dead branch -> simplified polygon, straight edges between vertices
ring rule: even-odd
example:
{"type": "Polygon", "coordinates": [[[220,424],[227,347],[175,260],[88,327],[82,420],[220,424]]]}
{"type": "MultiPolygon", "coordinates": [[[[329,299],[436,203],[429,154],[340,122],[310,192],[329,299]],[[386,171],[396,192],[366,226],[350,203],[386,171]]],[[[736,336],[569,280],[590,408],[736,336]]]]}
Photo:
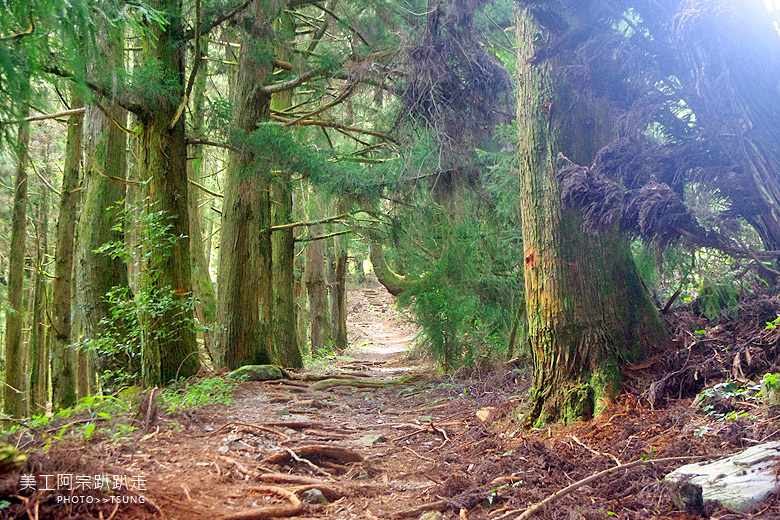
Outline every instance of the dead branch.
{"type": "Polygon", "coordinates": [[[33,116],[18,120],[0,121],[0,126],[5,125],[16,124],[23,122],[30,122],[39,121],[83,114],[86,108],[82,107],[74,109],[48,114],[33,116]]]}
{"type": "Polygon", "coordinates": [[[313,78],[323,74],[327,71],[325,68],[318,68],[306,72],[297,77],[287,81],[262,87],[262,90],[267,94],[273,94],[292,89],[299,86],[313,78]]]}
{"type": "Polygon", "coordinates": [[[328,223],[343,219],[353,214],[351,212],[342,214],[317,220],[313,221],[305,222],[303,221],[279,225],[273,226],[270,227],[270,231],[278,231],[296,228],[296,227],[311,226],[328,223]]]}
{"type": "Polygon", "coordinates": [[[711,458],[713,456],[683,456],[681,457],[672,457],[657,459],[642,459],[607,469],[580,480],[553,494],[528,508],[520,515],[515,518],[515,520],[525,520],[533,516],[545,507],[555,501],[569,494],[579,488],[590,483],[601,479],[615,472],[639,466],[658,463],[675,462],[689,460],[701,460],[711,458]]]}
{"type": "Polygon", "coordinates": [[[247,510],[229,514],[220,517],[221,520],[255,520],[278,517],[288,517],[296,515],[303,510],[303,505],[299,498],[292,492],[283,488],[272,486],[259,486],[255,487],[246,488],[245,491],[277,495],[289,501],[291,505],[283,505],[266,507],[247,510]]]}
{"type": "MultiPolygon", "coordinates": [[[[399,144],[398,140],[384,133],[368,130],[331,121],[316,119],[306,119],[295,122],[293,126],[319,126],[325,128],[332,128],[349,132],[359,133],[383,139],[394,144],[399,144]]],[[[272,112],[272,119],[288,124],[294,119],[285,117],[277,113],[272,112]]]]}

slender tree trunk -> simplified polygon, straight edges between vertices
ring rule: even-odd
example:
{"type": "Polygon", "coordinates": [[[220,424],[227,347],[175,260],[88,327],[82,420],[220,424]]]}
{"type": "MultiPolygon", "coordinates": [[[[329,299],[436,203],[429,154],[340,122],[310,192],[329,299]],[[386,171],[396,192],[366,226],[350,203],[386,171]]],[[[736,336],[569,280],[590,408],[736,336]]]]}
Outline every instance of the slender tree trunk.
{"type": "MultiPolygon", "coordinates": [[[[52,372],[53,406],[63,408],[71,406],[76,402],[75,380],[76,374],[73,364],[73,357],[69,347],[72,341],[72,293],[74,238],[77,208],[83,126],[83,115],[69,117],[65,165],[60,200],[60,206],[56,234],[55,276],[52,288],[52,307],[51,330],[53,334],[52,349],[52,372]]],[[[83,102],[73,89],[71,106],[76,107],[83,106],[83,102]]]]}
{"type": "MultiPolygon", "coordinates": [[[[272,329],[274,356],[274,361],[286,367],[298,368],[303,366],[303,362],[296,327],[295,284],[295,271],[294,266],[295,254],[294,229],[272,232],[272,275],[273,289],[272,329]]],[[[271,184],[272,209],[271,213],[272,225],[286,224],[293,222],[293,197],[290,171],[286,170],[276,172],[271,184]]],[[[292,55],[290,47],[295,35],[295,25],[291,15],[285,13],[277,22],[277,37],[280,41],[277,45],[277,56],[282,60],[289,60],[292,55]]],[[[273,95],[271,107],[276,110],[283,110],[292,106],[292,89],[273,95]]]]}
{"type": "MultiPolygon", "coordinates": [[[[47,377],[48,355],[46,339],[46,326],[45,321],[47,300],[45,263],[48,252],[47,236],[48,230],[48,187],[42,185],[37,226],[38,243],[33,302],[34,302],[33,317],[31,324],[30,357],[30,413],[34,415],[45,413],[48,400],[47,385],[47,377]]],[[[47,158],[46,178],[48,179],[48,156],[47,158]]]]}
{"type": "MultiPolygon", "coordinates": [[[[333,253],[331,261],[332,277],[329,287],[332,296],[331,321],[333,342],[336,349],[342,351],[348,347],[347,330],[346,322],[347,318],[347,279],[346,281],[348,251],[347,246],[348,240],[344,235],[333,238],[333,253]]],[[[336,207],[337,215],[347,212],[347,206],[344,200],[340,200],[336,207]]]]}
{"type": "Polygon", "coordinates": [[[586,117],[580,102],[567,95],[561,71],[554,58],[532,65],[535,48],[548,42],[550,34],[535,18],[534,10],[525,5],[516,7],[518,96],[521,208],[525,254],[525,282],[528,328],[535,376],[526,423],[539,425],[549,421],[570,421],[594,416],[619,390],[621,360],[635,360],[652,344],[665,341],[665,331],[637,275],[627,243],[615,235],[593,236],[582,233],[580,214],[562,208],[555,164],[559,151],[581,164],[590,162],[598,146],[599,124],[586,117]]]}
{"type": "MultiPolygon", "coordinates": [[[[202,191],[197,186],[190,184],[189,193],[190,244],[193,293],[196,298],[195,313],[198,320],[205,330],[201,334],[206,351],[211,354],[213,349],[213,329],[216,312],[216,297],[209,269],[208,257],[204,248],[203,223],[204,213],[201,206],[204,199],[202,191]]],[[[192,99],[192,134],[196,137],[204,137],[204,112],[206,83],[208,71],[208,60],[202,60],[195,80],[192,99]]],[[[200,145],[190,145],[188,154],[191,159],[188,163],[188,175],[190,179],[202,185],[206,184],[203,177],[205,166],[204,146],[200,145]]],[[[208,37],[202,37],[200,45],[201,55],[193,58],[197,60],[208,54],[208,37]]]]}
{"type": "MultiPolygon", "coordinates": [[[[307,264],[305,270],[305,277],[307,290],[309,297],[309,311],[311,323],[311,342],[312,356],[318,351],[332,344],[328,296],[326,280],[326,270],[324,244],[322,240],[313,240],[306,245],[307,264]]],[[[310,227],[312,239],[322,235],[322,225],[310,227]]]]}
{"type": "MultiPolygon", "coordinates": [[[[256,164],[251,150],[230,150],[226,175],[223,204],[218,279],[218,297],[216,322],[215,365],[232,369],[248,364],[269,363],[271,358],[271,327],[272,287],[270,215],[270,172],[256,164]]],[[[257,130],[258,121],[269,118],[270,96],[258,88],[269,74],[268,64],[260,61],[256,46],[261,44],[269,37],[268,19],[260,0],[253,0],[242,16],[244,31],[236,81],[234,127],[246,136],[257,130]]]]}
{"type": "Polygon", "coordinates": [[[188,190],[184,110],[179,109],[185,92],[182,0],[155,0],[149,6],[167,14],[168,24],[163,28],[154,23],[150,27],[151,35],[145,43],[144,58],[155,62],[168,87],[141,116],[140,170],[147,185],[147,218],[159,215],[171,226],[167,233],[174,239],[165,245],[152,228],[142,230],[149,238],[149,262],[141,277],[142,290],[154,300],[172,298],[173,304],[156,313],[142,312],[140,319],[142,331],[142,379],[146,384],[155,385],[194,375],[199,370],[200,364],[193,326],[192,293],[192,281],[190,261],[188,190]]]}
{"type": "MultiPolygon", "coordinates": [[[[23,302],[23,292],[27,206],[28,198],[28,151],[30,136],[29,122],[20,122],[16,146],[17,162],[16,166],[9,259],[8,304],[6,311],[6,341],[5,345],[6,369],[5,383],[3,390],[4,412],[13,417],[20,417],[24,415],[23,391],[25,387],[22,337],[24,307],[23,302]]],[[[20,112],[20,120],[29,116],[29,109],[25,102],[20,112]]]]}

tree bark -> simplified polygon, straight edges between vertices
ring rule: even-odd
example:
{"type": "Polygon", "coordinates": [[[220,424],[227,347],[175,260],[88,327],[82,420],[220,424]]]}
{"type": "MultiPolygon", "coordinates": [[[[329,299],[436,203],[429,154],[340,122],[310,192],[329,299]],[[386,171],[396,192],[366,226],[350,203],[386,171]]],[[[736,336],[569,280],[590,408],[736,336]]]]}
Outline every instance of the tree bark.
{"type": "MultiPolygon", "coordinates": [[[[34,301],[33,316],[31,324],[30,355],[30,403],[29,407],[31,415],[39,415],[45,413],[48,400],[47,385],[47,379],[48,355],[46,337],[47,328],[44,321],[47,309],[47,300],[45,263],[48,252],[47,236],[48,230],[48,187],[41,185],[41,194],[39,203],[37,225],[37,253],[33,303],[34,301]]],[[[46,172],[48,173],[48,156],[47,158],[46,172]]]]}
{"type": "Polygon", "coordinates": [[[537,20],[533,9],[524,5],[516,7],[518,103],[521,207],[525,262],[526,303],[529,338],[534,369],[534,380],[526,422],[537,426],[550,421],[571,421],[590,418],[604,407],[620,388],[620,361],[638,359],[645,350],[666,340],[665,331],[637,275],[627,242],[615,234],[591,235],[582,233],[580,214],[562,207],[555,166],[559,152],[582,164],[589,164],[600,144],[598,134],[609,130],[608,125],[598,125],[597,112],[587,114],[580,102],[566,94],[561,69],[554,58],[532,65],[535,49],[549,40],[550,34],[537,20]]]}
{"type": "MultiPolygon", "coordinates": [[[[17,161],[16,166],[9,259],[8,296],[8,307],[6,311],[6,336],[5,349],[6,367],[5,383],[3,389],[4,412],[12,417],[22,417],[25,413],[23,400],[24,384],[24,366],[22,336],[24,307],[23,302],[23,292],[27,204],[28,200],[28,152],[30,136],[29,122],[23,121],[19,123],[16,146],[17,161]]],[[[25,118],[30,114],[27,104],[23,102],[23,107],[20,111],[20,120],[25,118]]]]}
{"type": "MultiPolygon", "coordinates": [[[[272,298],[271,233],[267,231],[270,226],[270,171],[255,163],[255,155],[249,150],[230,150],[226,174],[222,215],[216,320],[215,365],[232,369],[248,364],[263,364],[271,361],[271,318],[272,298]]],[[[248,136],[258,129],[258,121],[268,119],[270,112],[270,96],[261,89],[270,71],[267,63],[260,62],[255,47],[267,39],[270,31],[261,0],[253,0],[244,12],[240,25],[245,28],[236,81],[234,127],[248,136]]]]}
{"type": "MultiPolygon", "coordinates": [[[[346,281],[348,252],[347,248],[348,240],[343,234],[334,238],[332,245],[329,250],[329,288],[331,307],[330,313],[333,343],[335,348],[340,351],[345,350],[348,346],[346,318],[347,320],[346,281]]],[[[336,214],[346,213],[347,205],[345,199],[340,199],[336,206],[336,214]]]]}
{"type": "MultiPolygon", "coordinates": [[[[311,323],[311,350],[313,355],[325,347],[329,347],[332,342],[327,288],[325,270],[325,252],[322,240],[315,240],[308,243],[306,247],[307,264],[305,270],[306,285],[309,298],[309,311],[311,323]]],[[[322,225],[310,227],[310,233],[313,238],[322,235],[322,225]]]]}
{"type": "MultiPolygon", "coordinates": [[[[108,243],[124,244],[124,231],[135,224],[127,219],[120,223],[119,218],[125,208],[127,192],[125,182],[127,169],[126,134],[118,125],[127,126],[127,113],[120,107],[106,99],[99,107],[93,104],[88,105],[85,115],[84,177],[81,185],[82,205],[78,228],[78,239],[76,244],[75,277],[75,300],[84,340],[94,340],[106,333],[106,327],[100,322],[111,316],[111,305],[106,299],[106,295],[115,288],[125,288],[129,286],[128,271],[124,259],[96,251],[108,243]]],[[[139,367],[126,355],[110,355],[94,351],[92,355],[98,373],[103,374],[106,370],[136,373],[139,367]]],[[[120,75],[124,69],[123,38],[117,37],[100,43],[114,70],[120,75]]],[[[120,323],[113,323],[118,328],[117,333],[123,340],[127,332],[120,323]]],[[[79,353],[80,358],[86,357],[88,353],[79,353]]]]}
{"type": "MultiPolygon", "coordinates": [[[[51,319],[52,343],[52,373],[51,377],[53,401],[55,407],[65,408],[73,405],[76,401],[75,372],[72,353],[69,348],[72,342],[72,294],[74,238],[77,210],[83,128],[83,115],[75,115],[69,117],[65,164],[60,199],[60,205],[56,232],[55,273],[52,289],[52,315],[51,319]]],[[[71,106],[76,107],[83,106],[83,102],[73,88],[71,106]]]]}
{"type": "Polygon", "coordinates": [[[410,281],[404,277],[394,272],[388,265],[384,256],[383,247],[381,243],[372,240],[369,244],[369,257],[378,280],[392,295],[396,296],[409,289],[410,285],[410,281]]]}
{"type": "MultiPolygon", "coordinates": [[[[295,254],[294,229],[288,229],[273,232],[271,237],[272,245],[272,267],[273,297],[272,326],[274,361],[286,367],[301,368],[303,363],[296,326],[295,285],[295,270],[294,266],[295,254]]],[[[290,172],[285,169],[277,172],[271,183],[271,219],[272,225],[287,224],[293,222],[293,192],[290,172]]],[[[292,16],[285,13],[276,22],[277,27],[276,34],[278,39],[276,55],[280,60],[288,61],[292,55],[291,47],[295,34],[295,25],[292,16]]],[[[272,95],[271,106],[274,110],[283,110],[292,106],[292,89],[272,95]]]]}
{"type": "MultiPolygon", "coordinates": [[[[216,313],[216,296],[209,269],[209,261],[204,247],[202,203],[204,199],[202,191],[194,185],[189,186],[190,245],[193,292],[196,299],[195,314],[204,330],[201,335],[207,352],[212,353],[213,347],[213,329],[216,313]]],[[[202,59],[194,85],[192,100],[192,135],[201,138],[204,134],[204,113],[206,82],[208,71],[208,61],[202,59]]],[[[204,186],[205,157],[203,145],[189,145],[189,150],[188,177],[204,186]]],[[[208,36],[201,37],[200,50],[201,56],[194,56],[195,61],[208,54],[208,36]]]]}
{"type": "MultiPolygon", "coordinates": [[[[163,246],[159,236],[149,235],[149,261],[142,275],[142,290],[153,299],[172,297],[173,304],[154,314],[142,311],[140,320],[142,331],[141,373],[144,384],[157,385],[182,377],[192,376],[199,370],[200,364],[193,325],[192,294],[192,282],[190,262],[187,171],[184,111],[178,108],[185,95],[184,74],[184,58],[182,0],[157,0],[149,3],[151,7],[167,14],[168,23],[164,28],[152,22],[149,37],[145,43],[144,58],[156,62],[159,70],[168,85],[166,92],[147,104],[145,112],[139,117],[141,125],[140,148],[141,173],[147,185],[147,217],[161,216],[171,227],[167,233],[173,240],[163,246]]],[[[142,233],[154,232],[145,228],[142,233]]]]}

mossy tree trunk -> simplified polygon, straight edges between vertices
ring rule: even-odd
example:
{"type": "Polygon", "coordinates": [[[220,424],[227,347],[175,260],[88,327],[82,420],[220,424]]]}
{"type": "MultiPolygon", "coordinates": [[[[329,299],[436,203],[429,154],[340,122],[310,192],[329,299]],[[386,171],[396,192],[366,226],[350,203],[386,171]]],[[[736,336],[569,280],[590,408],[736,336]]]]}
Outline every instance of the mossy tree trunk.
{"type": "MultiPolygon", "coordinates": [[[[202,201],[204,201],[202,189],[190,183],[189,192],[190,244],[193,291],[196,298],[195,313],[204,331],[201,333],[205,348],[210,354],[213,349],[213,329],[216,313],[216,297],[214,287],[209,270],[209,262],[204,245],[202,201]]],[[[208,55],[208,36],[203,36],[200,43],[200,56],[194,56],[194,60],[201,59],[193,90],[192,103],[192,135],[197,138],[202,138],[205,132],[204,123],[205,95],[209,62],[201,57],[208,55]]],[[[205,158],[203,145],[189,145],[188,177],[199,184],[204,185],[205,158]]]]}
{"type": "MultiPolygon", "coordinates": [[[[331,308],[330,312],[332,335],[334,347],[340,351],[345,350],[348,345],[346,320],[347,316],[346,285],[348,249],[347,248],[348,240],[343,234],[334,238],[332,245],[329,249],[329,288],[331,308]]],[[[336,206],[336,214],[347,213],[347,203],[345,199],[340,199],[336,206]]]]}
{"type": "MultiPolygon", "coordinates": [[[[234,369],[246,364],[263,364],[271,361],[271,329],[272,285],[270,216],[270,171],[258,164],[252,151],[248,149],[230,150],[226,173],[222,217],[218,279],[218,296],[216,316],[215,361],[216,366],[234,369]]],[[[271,99],[261,88],[270,72],[268,62],[263,62],[257,46],[265,43],[270,34],[268,18],[263,8],[265,4],[259,0],[253,0],[240,18],[239,26],[244,28],[234,95],[235,103],[234,128],[247,136],[258,129],[258,121],[268,119],[271,99]]]]}
{"type": "MultiPolygon", "coordinates": [[[[3,387],[4,412],[12,417],[20,417],[24,415],[23,393],[25,388],[24,377],[24,366],[22,338],[23,328],[23,292],[27,204],[28,200],[28,151],[30,136],[29,122],[20,122],[18,131],[16,146],[16,166],[12,215],[11,236],[9,254],[8,305],[6,309],[5,380],[3,387]]],[[[29,115],[29,108],[24,102],[19,112],[22,120],[29,115]]]]}
{"type": "MultiPolygon", "coordinates": [[[[84,340],[95,340],[107,331],[101,321],[111,316],[111,306],[106,299],[106,295],[115,288],[127,288],[129,284],[127,267],[123,259],[96,251],[108,243],[123,244],[125,239],[124,233],[117,228],[127,195],[125,182],[127,167],[126,134],[118,125],[127,126],[127,114],[121,107],[107,100],[99,106],[88,104],[85,114],[84,174],[81,189],[81,205],[75,259],[75,303],[84,340]]],[[[134,372],[139,368],[131,364],[126,355],[111,356],[93,352],[93,358],[97,372],[101,374],[106,370],[123,370],[134,372]]],[[[109,58],[118,75],[123,71],[123,39],[118,36],[99,44],[109,58]]],[[[87,352],[79,352],[78,365],[86,365],[87,352]]],[[[119,323],[114,323],[120,336],[127,333],[119,323]]],[[[123,230],[135,224],[126,220],[122,225],[123,230]]],[[[86,373],[78,381],[88,381],[86,373]]]]}
{"type": "MultiPolygon", "coordinates": [[[[51,320],[52,342],[52,371],[51,375],[53,406],[63,408],[71,406],[76,402],[75,380],[76,376],[72,352],[69,348],[72,342],[72,313],[74,238],[79,193],[78,189],[80,173],[82,139],[83,133],[83,114],[69,117],[64,171],[60,197],[60,205],[55,239],[56,245],[54,279],[52,285],[52,313],[51,320]]],[[[73,89],[71,107],[84,106],[73,89]]]]}
{"type": "Polygon", "coordinates": [[[155,62],[168,89],[153,100],[147,100],[144,113],[139,115],[141,125],[140,148],[140,171],[147,188],[147,216],[161,215],[172,228],[165,234],[174,240],[164,246],[158,241],[162,238],[149,229],[144,229],[141,233],[149,233],[147,242],[151,248],[148,263],[141,277],[141,287],[147,296],[155,300],[171,296],[173,304],[160,312],[141,312],[142,341],[141,370],[144,384],[156,385],[196,374],[200,365],[193,324],[191,267],[190,260],[188,189],[184,111],[179,109],[185,93],[183,25],[182,0],[155,0],[149,6],[165,13],[169,23],[164,28],[153,22],[150,27],[150,35],[144,43],[144,60],[155,62]]]}
{"type": "Polygon", "coordinates": [[[599,125],[596,113],[588,114],[579,101],[567,95],[561,70],[555,58],[532,64],[535,50],[549,41],[550,35],[535,17],[534,10],[523,4],[516,7],[518,103],[521,207],[525,261],[525,281],[528,330],[534,369],[534,378],[527,423],[538,425],[551,421],[570,421],[593,417],[619,390],[621,360],[637,360],[650,344],[666,341],[665,331],[637,275],[627,242],[615,234],[596,236],[583,233],[581,215],[562,207],[556,173],[557,156],[561,153],[581,164],[590,164],[599,143],[599,134],[609,129],[599,125]]]}
{"type": "MultiPolygon", "coordinates": [[[[303,362],[296,327],[295,286],[295,272],[294,265],[295,253],[294,228],[272,232],[272,279],[273,285],[272,336],[274,361],[286,367],[298,368],[303,366],[303,362]]],[[[285,168],[274,173],[271,185],[271,210],[272,225],[287,224],[293,222],[293,193],[290,171],[285,168]]],[[[276,54],[279,59],[286,61],[292,57],[291,45],[295,35],[295,26],[293,17],[286,12],[276,22],[277,45],[276,54]]],[[[273,94],[271,107],[276,110],[283,110],[292,107],[292,89],[273,94]]]]}
{"type": "MultiPolygon", "coordinates": [[[[31,331],[30,346],[30,372],[29,376],[30,384],[30,414],[39,415],[46,412],[46,405],[48,401],[47,380],[48,353],[46,339],[46,333],[47,329],[45,319],[47,312],[47,300],[46,281],[47,277],[45,266],[48,249],[47,237],[48,229],[48,208],[49,202],[48,187],[42,184],[38,210],[37,229],[37,248],[35,277],[33,301],[34,302],[32,322],[30,326],[31,331]]],[[[48,152],[45,158],[46,164],[46,178],[49,179],[48,152]]]]}
{"type": "MultiPolygon", "coordinates": [[[[325,253],[323,240],[312,240],[307,243],[305,252],[307,259],[304,276],[309,300],[309,310],[311,325],[311,345],[312,355],[324,348],[330,346],[332,342],[326,274],[325,253]]],[[[315,239],[323,234],[321,225],[311,227],[309,232],[312,238],[315,239]]]]}

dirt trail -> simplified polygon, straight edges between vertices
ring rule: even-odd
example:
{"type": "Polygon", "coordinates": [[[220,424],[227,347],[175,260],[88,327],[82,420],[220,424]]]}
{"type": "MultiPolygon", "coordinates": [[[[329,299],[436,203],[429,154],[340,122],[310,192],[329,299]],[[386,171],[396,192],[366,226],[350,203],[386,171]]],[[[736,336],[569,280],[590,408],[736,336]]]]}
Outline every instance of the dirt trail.
{"type": "Polygon", "coordinates": [[[310,372],[286,382],[244,383],[236,394],[234,404],[226,411],[214,405],[196,411],[184,431],[155,434],[140,445],[140,452],[113,461],[126,471],[149,475],[149,496],[168,518],[213,518],[246,511],[247,519],[269,505],[285,502],[267,491],[258,493],[251,489],[263,485],[296,487],[266,474],[281,473],[318,480],[323,491],[330,489],[329,503],[307,505],[293,518],[350,519],[390,518],[398,512],[439,500],[430,493],[442,482],[438,450],[450,442],[453,426],[437,411],[445,408],[429,403],[421,395],[427,384],[421,375],[432,369],[406,357],[417,331],[392,307],[393,299],[378,282],[369,280],[360,290],[350,291],[349,314],[350,348],[340,358],[315,364],[310,372]],[[383,387],[337,386],[318,388],[318,380],[330,375],[355,377],[346,384],[389,383],[405,375],[410,382],[383,387]],[[308,462],[294,462],[288,449],[308,462]]]}
{"type": "MultiPolygon", "coordinates": [[[[155,422],[117,440],[97,433],[87,442],[77,437],[35,453],[25,472],[144,476],[146,490],[125,493],[120,498],[145,498],[146,504],[61,504],[62,493],[19,491],[19,474],[1,483],[15,502],[10,509],[0,509],[0,518],[105,519],[227,519],[291,518],[297,520],[419,520],[425,511],[440,510],[446,520],[511,520],[528,506],[593,473],[643,458],[688,455],[719,456],[780,435],[780,414],[768,413],[763,420],[714,421],[685,398],[654,409],[629,392],[592,421],[565,426],[553,425],[541,430],[521,430],[518,417],[530,383],[530,371],[513,361],[486,374],[448,376],[405,354],[417,331],[399,318],[390,296],[374,281],[350,294],[350,347],[341,358],[321,361],[289,380],[242,383],[231,406],[211,405],[171,416],[160,410],[155,422]],[[326,497],[322,503],[299,502],[317,487],[326,497]],[[340,384],[327,378],[344,377],[340,384]]],[[[666,463],[617,472],[608,480],[594,482],[561,499],[538,517],[550,519],[692,520],[697,517],[677,511],[661,479],[677,465],[666,463]]],[[[780,494],[750,518],[765,520],[780,518],[780,494]]],[[[13,443],[28,446],[45,441],[23,432],[13,443]]],[[[630,376],[635,380],[655,377],[648,367],[630,376]]],[[[720,520],[744,518],[721,512],[720,520]]]]}

